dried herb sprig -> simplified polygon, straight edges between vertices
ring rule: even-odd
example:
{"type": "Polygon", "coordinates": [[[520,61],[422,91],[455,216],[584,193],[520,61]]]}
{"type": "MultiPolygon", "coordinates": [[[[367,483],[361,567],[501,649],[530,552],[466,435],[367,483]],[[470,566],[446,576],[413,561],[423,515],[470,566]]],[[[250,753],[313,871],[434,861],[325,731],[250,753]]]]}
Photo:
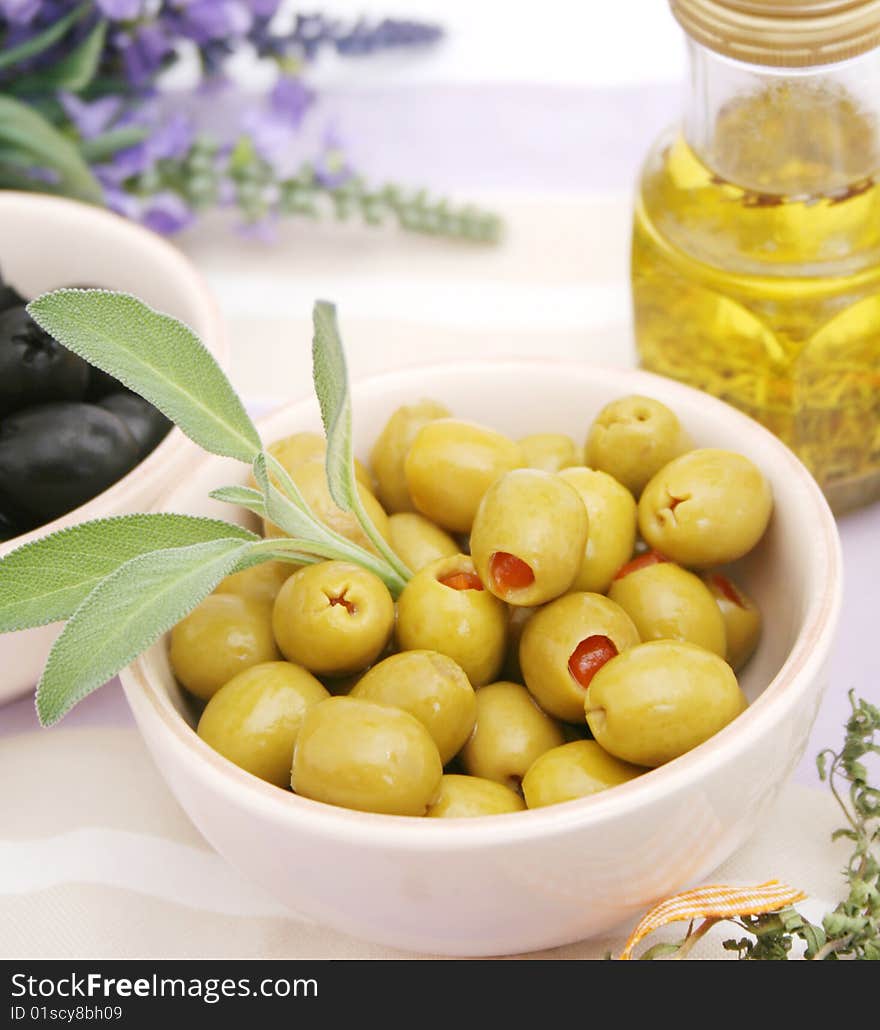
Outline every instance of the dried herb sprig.
{"type": "Polygon", "coordinates": [[[723,948],[749,960],[784,960],[791,957],[797,943],[802,943],[804,960],[835,960],[843,958],[880,960],[880,788],[871,784],[865,757],[880,755],[880,709],[850,692],[851,714],[847,722],[841,751],[824,750],[816,757],[820,778],[827,783],[847,822],[832,834],[832,840],[848,839],[854,847],[843,873],[849,894],[816,925],[807,919],[793,905],[755,915],[741,915],[726,919],[711,916],[698,923],[691,921],[684,937],[676,942],[663,942],[645,950],[640,959],[685,958],[699,939],[718,922],[729,921],[741,929],[746,936],[723,941],[723,948]]]}

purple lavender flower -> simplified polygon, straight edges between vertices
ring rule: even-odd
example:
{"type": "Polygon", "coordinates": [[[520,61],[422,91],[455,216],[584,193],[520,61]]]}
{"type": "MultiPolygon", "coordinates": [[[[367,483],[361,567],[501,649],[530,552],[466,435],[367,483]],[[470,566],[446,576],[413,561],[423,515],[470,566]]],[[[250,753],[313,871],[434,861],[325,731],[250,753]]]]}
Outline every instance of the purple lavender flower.
{"type": "Polygon", "coordinates": [[[96,5],[104,16],[113,21],[131,21],[141,16],[146,5],[144,0],[95,0],[96,5]]]}
{"type": "Polygon", "coordinates": [[[123,104],[122,98],[117,96],[101,98],[92,102],[86,102],[69,92],[59,92],[59,99],[65,112],[83,139],[92,139],[104,132],[114,122],[121,112],[123,104]]]}
{"type": "Polygon", "coordinates": [[[42,0],[0,0],[0,14],[13,25],[28,25],[33,21],[40,9],[42,0]]]}
{"type": "MultiPolygon", "coordinates": [[[[116,152],[110,162],[96,167],[95,172],[103,184],[120,186],[126,181],[151,169],[161,160],[182,160],[188,153],[195,138],[195,128],[189,116],[182,112],[173,112],[160,122],[151,135],[139,143],[116,152]]],[[[137,117],[128,119],[126,124],[149,126],[151,113],[155,118],[155,113],[146,108],[137,117]]]]}
{"type": "Polygon", "coordinates": [[[144,24],[136,28],[133,33],[115,33],[112,39],[120,51],[126,78],[135,88],[141,88],[150,84],[155,75],[163,66],[165,60],[174,50],[172,39],[167,33],[165,27],[159,24],[144,24]]]}
{"type": "Polygon", "coordinates": [[[144,200],[140,218],[141,223],[156,232],[167,235],[171,235],[181,231],[193,223],[194,215],[192,211],[178,194],[166,190],[155,194],[144,200]]]}
{"type": "Polygon", "coordinates": [[[304,85],[300,79],[282,75],[277,81],[270,94],[270,103],[272,112],[285,121],[290,128],[298,128],[306,112],[314,101],[314,93],[304,85]]]}
{"type": "Polygon", "coordinates": [[[207,43],[213,40],[224,40],[229,38],[246,36],[252,24],[253,17],[248,5],[240,0],[178,0],[179,10],[177,17],[178,26],[183,35],[199,44],[207,43]]]}

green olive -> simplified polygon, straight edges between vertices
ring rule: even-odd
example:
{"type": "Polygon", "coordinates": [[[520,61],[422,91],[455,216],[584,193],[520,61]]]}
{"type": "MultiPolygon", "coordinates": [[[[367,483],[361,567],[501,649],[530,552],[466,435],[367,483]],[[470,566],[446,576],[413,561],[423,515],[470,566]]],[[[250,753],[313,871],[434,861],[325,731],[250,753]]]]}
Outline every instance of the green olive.
{"type": "Polygon", "coordinates": [[[522,465],[522,457],[518,445],[500,433],[473,423],[452,419],[443,419],[426,423],[415,436],[406,458],[404,467],[409,493],[416,508],[441,527],[454,532],[469,532],[479,503],[489,486],[503,474],[522,465]]]}
{"type": "MultiPolygon", "coordinates": [[[[326,441],[322,433],[303,431],[274,442],[267,449],[291,475],[298,466],[315,461],[323,464],[326,456],[326,441]]],[[[366,489],[372,492],[374,488],[372,476],[366,468],[359,460],[355,458],[355,471],[358,479],[366,489]]]]}
{"type": "Polygon", "coordinates": [[[619,760],[606,752],[599,744],[590,740],[578,740],[552,749],[539,756],[529,769],[522,781],[522,787],[528,809],[532,809],[585,797],[626,782],[643,773],[644,769],[619,760]]]}
{"type": "Polygon", "coordinates": [[[634,549],[636,536],[636,504],[630,492],[607,473],[582,467],[570,467],[559,473],[559,477],[571,485],[579,494],[588,512],[589,532],[580,568],[572,586],[573,590],[602,593],[607,591],[615,573],[630,557],[634,549]]]}
{"type": "MultiPolygon", "coordinates": [[[[352,512],[345,512],[337,506],[330,495],[324,463],[312,460],[297,466],[291,471],[291,476],[314,514],[327,526],[358,545],[375,553],[375,549],[352,512]]],[[[381,535],[390,542],[390,534],[387,515],[371,492],[359,482],[357,487],[360,498],[371,520],[381,535]]],[[[265,536],[276,537],[287,535],[269,521],[264,521],[265,536]]]]}
{"type": "Polygon", "coordinates": [[[282,585],[295,570],[295,566],[279,561],[271,561],[262,563],[226,577],[221,582],[215,589],[216,594],[236,594],[269,604],[273,604],[282,585]]]}
{"type": "Polygon", "coordinates": [[[235,594],[211,594],[172,629],[169,657],[176,678],[190,692],[203,700],[208,700],[226,683],[239,673],[257,664],[277,660],[280,656],[272,631],[272,608],[268,604],[235,594]]]}
{"type": "Polygon", "coordinates": [[[451,414],[445,406],[430,400],[422,400],[414,404],[400,407],[391,416],[373,447],[370,460],[378,485],[378,497],[388,513],[412,512],[414,508],[408,489],[404,468],[405,459],[415,436],[423,426],[434,420],[448,418],[451,414]]]}
{"type": "Polygon", "coordinates": [[[482,586],[470,556],[456,555],[433,562],[415,574],[398,599],[397,640],[401,650],[434,650],[453,659],[463,670],[474,687],[484,684],[496,677],[504,659],[506,640],[506,606],[482,586]]]}
{"type": "Polygon", "coordinates": [[[586,441],[585,462],[588,467],[607,472],[637,497],[652,476],[670,461],[690,448],[691,444],[674,413],[663,404],[651,398],[635,395],[620,398],[606,405],[599,413],[592,424],[586,441]]]}
{"type": "Polygon", "coordinates": [[[563,736],[559,727],[536,703],[525,687],[519,684],[502,681],[483,686],[476,692],[477,710],[476,728],[461,752],[462,765],[469,774],[498,782],[516,790],[527,771],[540,754],[563,743],[563,736]]]}
{"type": "Polygon", "coordinates": [[[424,816],[438,796],[442,778],[442,767],[436,746],[425,728],[415,717],[400,709],[350,697],[333,697],[307,710],[294,749],[291,785],[296,793],[311,799],[354,810],[404,816],[424,816]]]}
{"type": "Polygon", "coordinates": [[[719,609],[724,622],[726,633],[726,659],[735,671],[740,669],[750,658],[757,646],[761,631],[761,615],[756,603],[727,577],[719,573],[704,574],[703,578],[719,609]]]}
{"type": "Polygon", "coordinates": [[[573,439],[565,434],[555,433],[537,433],[522,438],[519,442],[523,462],[526,467],[538,469],[548,472],[557,472],[562,469],[580,464],[580,455],[573,439]]]}
{"type": "Polygon", "coordinates": [[[597,742],[609,753],[627,762],[650,767],[658,766],[684,754],[708,739],[728,724],[746,708],[747,701],[730,666],[722,658],[696,645],[677,641],[659,640],[640,644],[612,659],[597,672],[587,690],[585,709],[588,724],[597,742]]]}
{"type": "Polygon", "coordinates": [[[506,655],[503,667],[503,679],[523,683],[523,678],[519,660],[519,648],[525,625],[538,608],[518,606],[508,606],[507,639],[506,655]]]}
{"type": "Polygon", "coordinates": [[[629,572],[626,565],[612,584],[608,596],[625,610],[637,628],[642,641],[661,639],[678,640],[694,643],[724,658],[726,651],[726,640],[724,620],[709,590],[697,576],[670,562],[661,561],[653,564],[638,564],[629,572]]]}
{"type": "Polygon", "coordinates": [[[417,513],[403,512],[389,516],[390,542],[393,550],[412,571],[417,571],[439,558],[452,556],[459,553],[460,548],[452,537],[425,517],[417,513]]]}
{"type": "Polygon", "coordinates": [[[260,778],[283,788],[289,787],[294,744],[306,711],[329,696],[319,681],[303,668],[286,662],[266,662],[254,666],[236,675],[216,692],[205,707],[198,724],[198,734],[214,749],[233,763],[260,778]]]}
{"type": "Polygon", "coordinates": [[[376,660],[389,641],[394,625],[394,603],[386,586],[375,574],[355,564],[341,561],[327,561],[302,568],[291,576],[282,587],[275,602],[272,622],[276,639],[284,657],[316,674],[339,676],[362,670],[376,660]]]}
{"type": "Polygon", "coordinates": [[[473,731],[476,717],[476,701],[473,688],[464,672],[452,659],[435,651],[411,650],[388,657],[367,671],[351,692],[351,696],[398,707],[409,712],[425,726],[437,746],[444,765],[456,755],[473,731]]]}
{"type": "Polygon", "coordinates": [[[501,814],[522,811],[525,805],[519,795],[507,786],[489,779],[467,775],[449,774],[443,776],[438,800],[428,809],[427,816],[437,818],[467,818],[501,814]]]}
{"type": "Polygon", "coordinates": [[[772,497],[769,485],[760,471],[748,458],[730,451],[715,449],[698,449],[685,454],[671,462],[658,472],[646,487],[639,502],[638,514],[640,531],[650,546],[680,564],[700,568],[732,562],[748,552],[758,543],[766,528],[772,511],[772,497]]]}
{"type": "Polygon", "coordinates": [[[470,536],[471,555],[480,578],[493,594],[512,605],[536,606],[558,597],[568,590],[581,567],[589,528],[587,511],[578,492],[558,475],[535,469],[518,469],[501,476],[486,491],[477,510],[470,536]]]}
{"type": "Polygon", "coordinates": [[[545,711],[565,721],[579,722],[583,720],[584,692],[592,677],[604,662],[640,642],[638,631],[626,612],[611,600],[596,593],[576,592],[558,599],[538,610],[526,623],[520,646],[520,663],[527,687],[545,711]]]}

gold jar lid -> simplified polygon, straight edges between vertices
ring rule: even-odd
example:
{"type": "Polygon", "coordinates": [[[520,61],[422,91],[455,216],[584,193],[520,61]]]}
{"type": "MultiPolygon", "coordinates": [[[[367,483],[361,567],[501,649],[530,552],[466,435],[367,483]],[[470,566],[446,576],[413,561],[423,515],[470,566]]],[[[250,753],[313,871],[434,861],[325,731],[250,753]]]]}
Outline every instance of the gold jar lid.
{"type": "Polygon", "coordinates": [[[747,63],[780,67],[807,67],[834,63],[854,57],[880,45],[880,0],[669,0],[674,15],[690,37],[715,52],[747,63]]]}

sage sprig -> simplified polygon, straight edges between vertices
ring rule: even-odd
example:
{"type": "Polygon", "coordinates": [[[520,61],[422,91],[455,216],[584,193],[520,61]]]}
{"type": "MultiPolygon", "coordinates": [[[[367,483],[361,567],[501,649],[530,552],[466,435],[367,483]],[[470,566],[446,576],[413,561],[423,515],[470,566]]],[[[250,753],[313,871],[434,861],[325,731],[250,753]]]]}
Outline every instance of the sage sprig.
{"type": "Polygon", "coordinates": [[[201,602],[229,574],[276,559],[301,566],[332,558],[354,562],[377,574],[397,597],[411,575],[376,529],[360,501],[355,477],[350,394],[344,356],[332,305],[316,303],[313,352],[315,387],[327,431],[326,468],[331,496],[341,509],[353,513],[376,551],[366,550],[324,524],[310,507],[292,477],[266,448],[237,394],[209,351],[188,326],[129,295],[103,290],[64,289],[40,296],[27,307],[33,318],[58,341],[150,401],[204,450],[251,465],[257,488],[232,484],[212,491],[210,497],[247,510],[277,525],[286,535],[264,539],[231,521],[161,513],[120,516],[81,524],[20,547],[0,561],[0,632],[11,632],[68,619],[53,648],[37,689],[37,711],[43,725],[50,725],[136,657],[201,602]]]}

